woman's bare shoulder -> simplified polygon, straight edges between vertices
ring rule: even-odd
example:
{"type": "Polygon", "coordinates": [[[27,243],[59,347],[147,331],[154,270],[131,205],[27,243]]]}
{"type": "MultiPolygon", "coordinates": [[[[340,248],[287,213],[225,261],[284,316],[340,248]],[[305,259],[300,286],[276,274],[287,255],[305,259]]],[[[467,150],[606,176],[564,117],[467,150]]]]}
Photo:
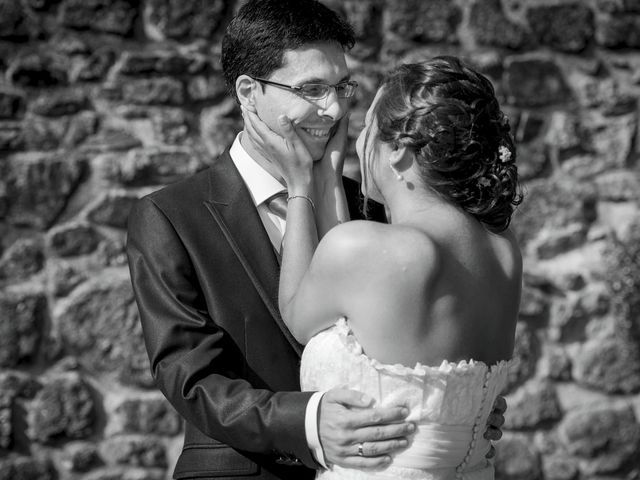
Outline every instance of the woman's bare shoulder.
{"type": "Polygon", "coordinates": [[[412,269],[422,271],[431,271],[437,269],[439,256],[437,245],[428,234],[419,229],[408,226],[392,225],[369,221],[358,220],[345,223],[337,226],[327,233],[320,243],[318,250],[318,254],[330,257],[331,261],[343,268],[349,267],[353,268],[361,264],[369,266],[373,264],[383,267],[387,271],[412,269]]]}

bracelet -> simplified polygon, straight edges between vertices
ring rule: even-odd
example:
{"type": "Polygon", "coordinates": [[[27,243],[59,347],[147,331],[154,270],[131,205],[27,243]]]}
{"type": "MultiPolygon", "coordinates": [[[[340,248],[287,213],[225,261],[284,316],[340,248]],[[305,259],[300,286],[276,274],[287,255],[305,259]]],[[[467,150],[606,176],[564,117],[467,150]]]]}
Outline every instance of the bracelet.
{"type": "Polygon", "coordinates": [[[311,206],[311,207],[315,214],[315,205],[313,201],[309,196],[305,195],[293,195],[287,197],[287,201],[288,203],[291,199],[298,198],[302,198],[307,200],[311,206]]]}

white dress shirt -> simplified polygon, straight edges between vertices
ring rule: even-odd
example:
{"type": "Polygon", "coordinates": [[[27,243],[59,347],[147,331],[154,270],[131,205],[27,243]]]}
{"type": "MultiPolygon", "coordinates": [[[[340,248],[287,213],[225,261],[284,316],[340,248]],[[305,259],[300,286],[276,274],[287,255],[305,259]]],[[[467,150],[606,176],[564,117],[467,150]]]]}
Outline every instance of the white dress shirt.
{"type": "MultiPolygon", "coordinates": [[[[286,221],[271,212],[265,202],[269,198],[275,194],[286,190],[286,186],[281,183],[270,174],[249,155],[240,143],[241,131],[236,137],[229,151],[232,160],[248,189],[271,242],[275,249],[279,250],[286,227],[286,221]]],[[[315,458],[323,467],[327,468],[319,438],[317,421],[319,404],[324,392],[315,392],[306,406],[305,421],[305,432],[308,445],[315,458]]]]}

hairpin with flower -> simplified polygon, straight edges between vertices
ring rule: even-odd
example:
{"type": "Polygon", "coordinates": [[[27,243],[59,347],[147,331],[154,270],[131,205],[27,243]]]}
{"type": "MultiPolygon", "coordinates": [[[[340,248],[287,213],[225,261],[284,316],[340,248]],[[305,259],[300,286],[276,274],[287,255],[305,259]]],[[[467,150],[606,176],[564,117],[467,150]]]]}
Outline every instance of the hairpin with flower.
{"type": "Polygon", "coordinates": [[[498,150],[499,156],[501,163],[506,163],[510,161],[512,157],[512,154],[508,147],[504,145],[500,145],[499,149],[498,150]]]}

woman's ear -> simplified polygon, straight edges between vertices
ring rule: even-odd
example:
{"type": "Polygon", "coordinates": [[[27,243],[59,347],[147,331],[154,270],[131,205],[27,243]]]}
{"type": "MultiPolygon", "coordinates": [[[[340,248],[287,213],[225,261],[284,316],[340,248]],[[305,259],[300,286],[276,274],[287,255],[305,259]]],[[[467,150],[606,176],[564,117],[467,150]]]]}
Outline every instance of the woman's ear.
{"type": "Polygon", "coordinates": [[[258,84],[255,80],[248,76],[243,74],[236,79],[235,86],[237,96],[241,105],[248,110],[256,113],[255,100],[255,95],[258,84]]]}
{"type": "Polygon", "coordinates": [[[408,148],[403,146],[401,147],[394,148],[391,152],[389,159],[390,164],[395,171],[402,172],[408,169],[412,166],[413,162],[413,156],[408,148]]]}

